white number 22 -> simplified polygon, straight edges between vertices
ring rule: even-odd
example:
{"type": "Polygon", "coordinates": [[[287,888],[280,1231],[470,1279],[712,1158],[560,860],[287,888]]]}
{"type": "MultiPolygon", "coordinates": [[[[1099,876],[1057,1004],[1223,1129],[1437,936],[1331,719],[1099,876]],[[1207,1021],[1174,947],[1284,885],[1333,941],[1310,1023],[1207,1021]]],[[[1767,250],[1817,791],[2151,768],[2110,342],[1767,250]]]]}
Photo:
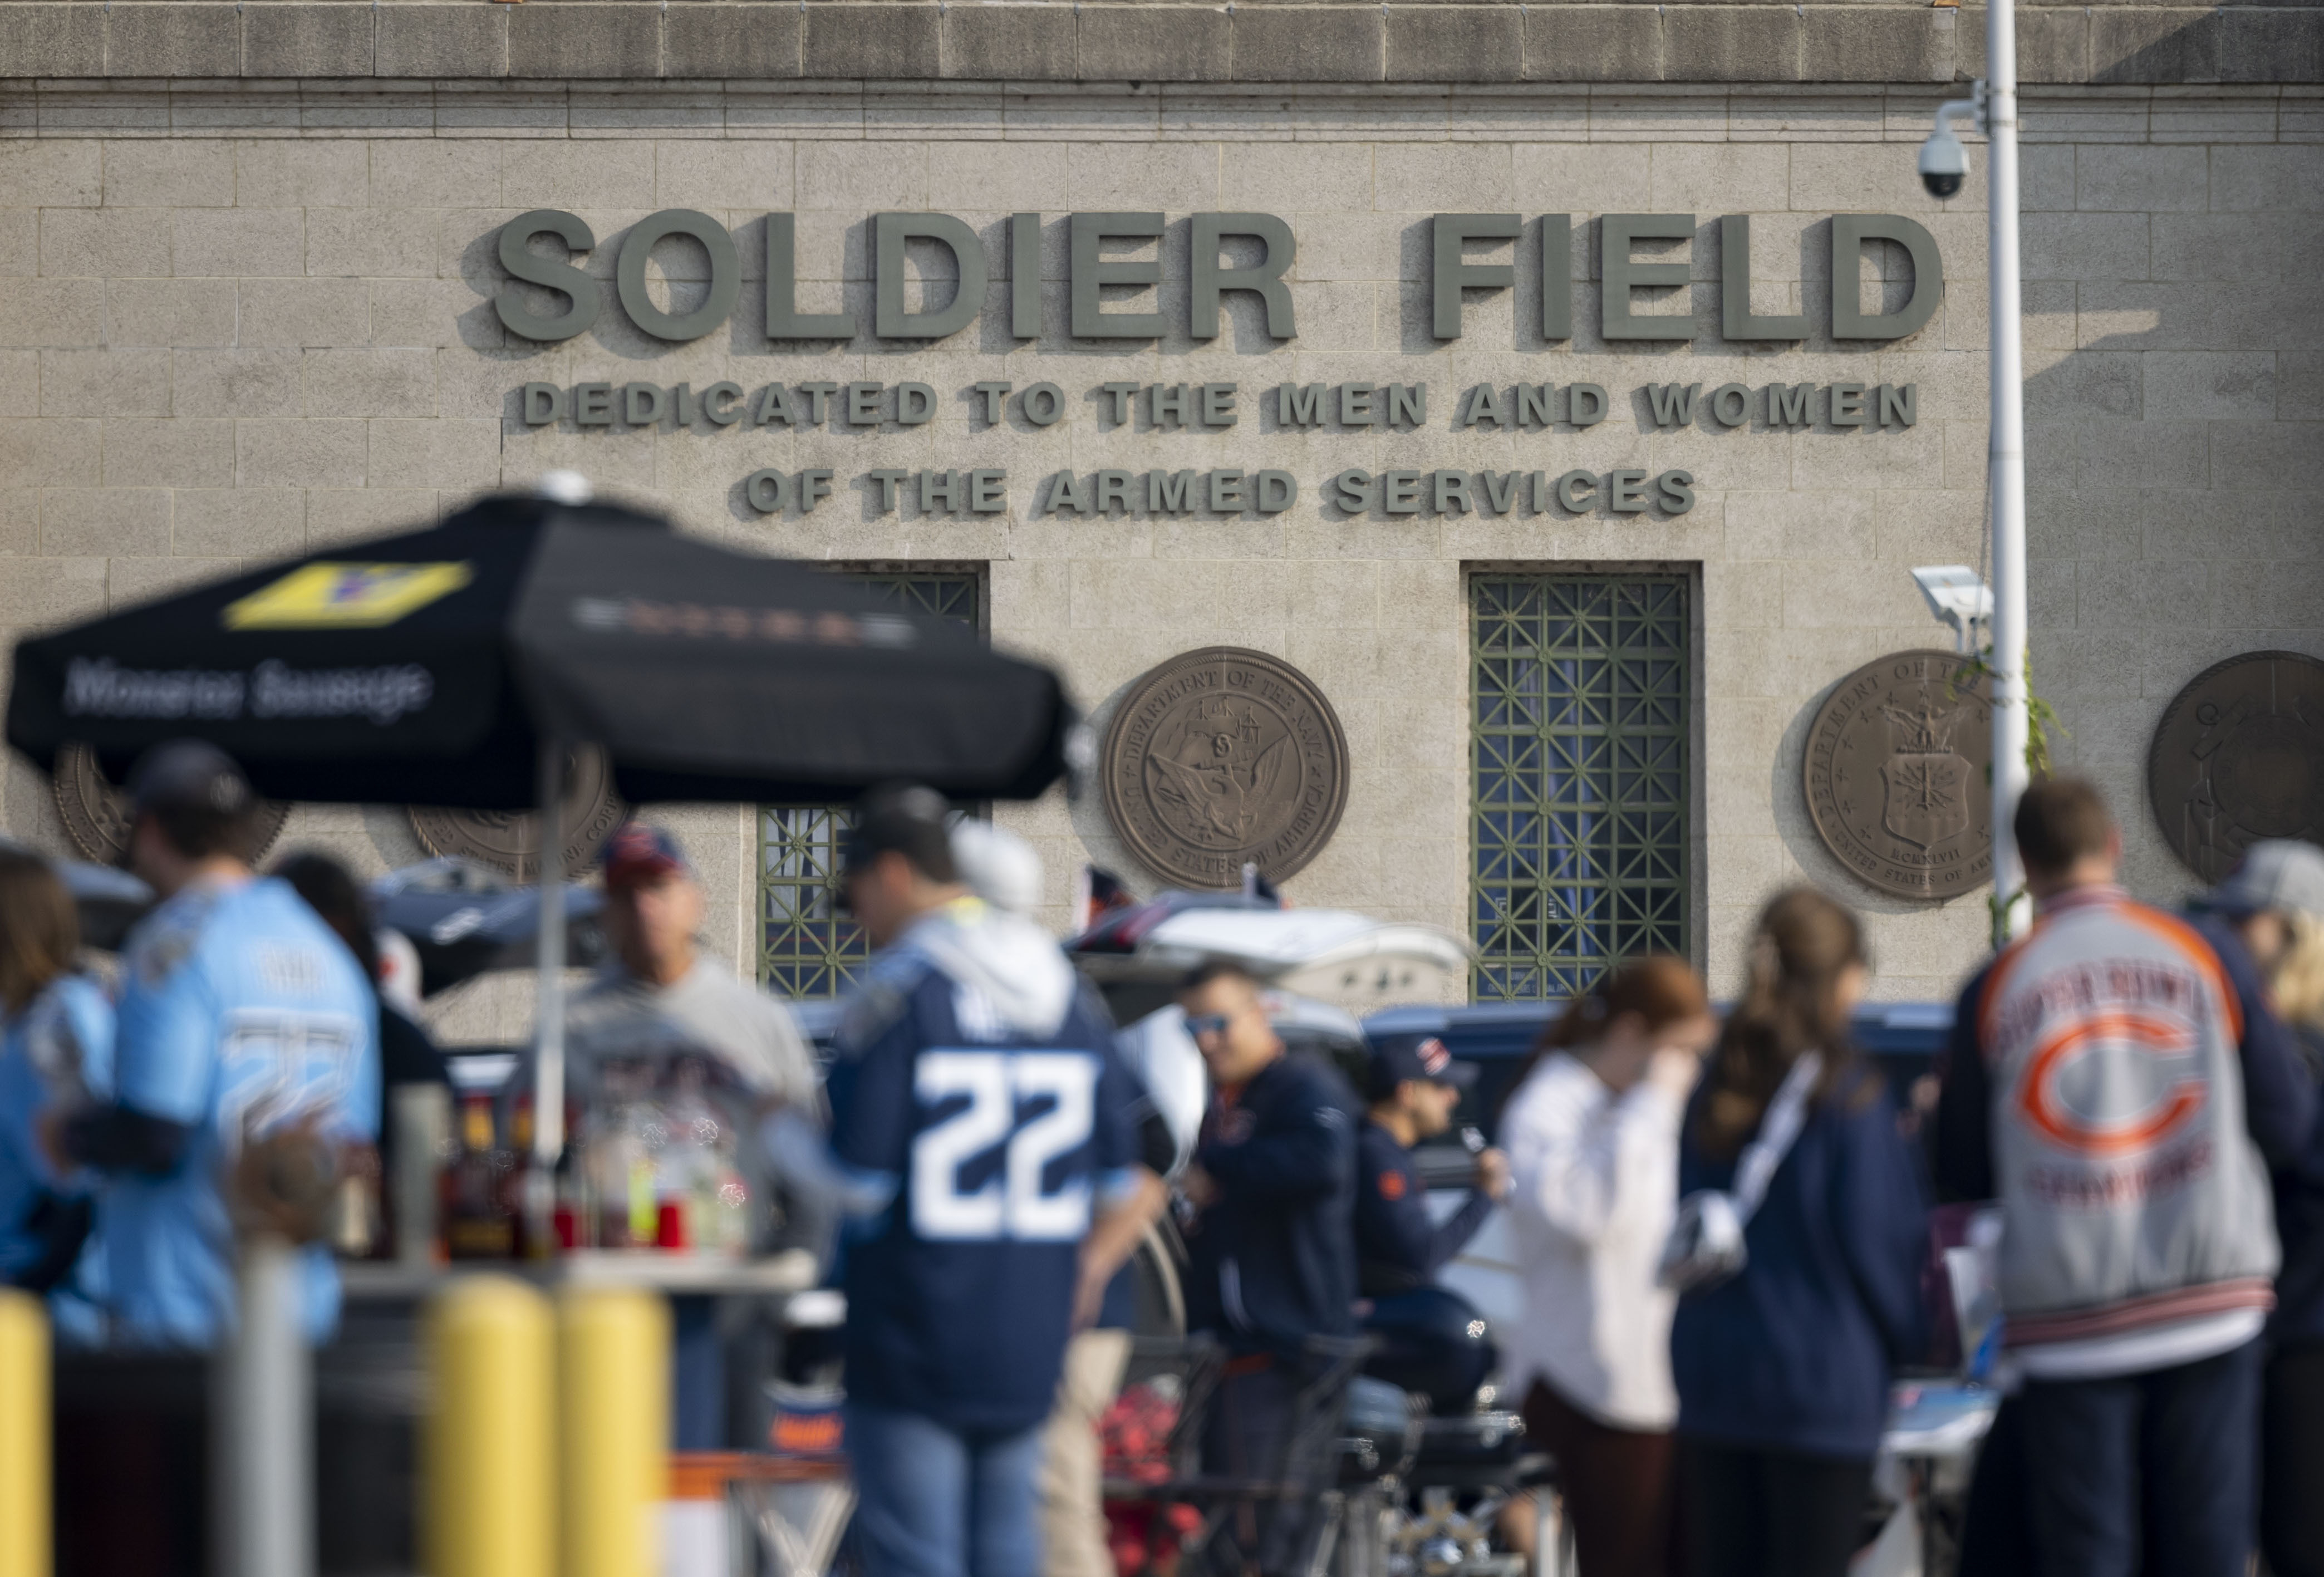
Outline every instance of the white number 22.
{"type": "Polygon", "coordinates": [[[1053,1193],[1043,1192],[1043,1173],[1052,1163],[1087,1142],[1093,1129],[1096,1060],[1078,1052],[925,1051],[917,1060],[914,1093],[926,1106],[964,1094],[967,1107],[919,1134],[913,1143],[909,1187],[913,1220],[922,1237],[945,1240],[1079,1240],[1089,1228],[1092,1187],[1085,1173],[1053,1193]],[[1006,1140],[1003,1171],[973,1192],[963,1192],[958,1183],[961,1167],[1006,1140]],[[1021,1127],[1016,1125],[1019,1102],[1052,1096],[1056,1104],[1021,1127]]]}

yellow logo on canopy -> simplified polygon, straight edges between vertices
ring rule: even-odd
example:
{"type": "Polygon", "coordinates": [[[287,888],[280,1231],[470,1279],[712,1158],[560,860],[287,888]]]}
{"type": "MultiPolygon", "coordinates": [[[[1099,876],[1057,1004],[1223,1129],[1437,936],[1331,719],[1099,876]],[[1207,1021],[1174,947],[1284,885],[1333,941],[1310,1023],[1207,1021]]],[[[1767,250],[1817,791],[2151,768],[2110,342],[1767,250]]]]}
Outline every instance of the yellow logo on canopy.
{"type": "Polygon", "coordinates": [[[474,567],[467,562],[378,563],[315,562],[300,567],[280,579],[233,603],[224,610],[223,623],[229,630],[327,628],[374,628],[386,625],[470,584],[474,567]]]}

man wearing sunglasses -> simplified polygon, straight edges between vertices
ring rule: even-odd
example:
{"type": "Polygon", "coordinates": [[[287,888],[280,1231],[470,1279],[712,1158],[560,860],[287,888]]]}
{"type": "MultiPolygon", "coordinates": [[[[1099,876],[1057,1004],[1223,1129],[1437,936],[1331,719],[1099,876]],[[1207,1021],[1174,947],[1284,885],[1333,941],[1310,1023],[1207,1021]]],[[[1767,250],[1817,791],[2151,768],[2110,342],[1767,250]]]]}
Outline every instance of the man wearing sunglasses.
{"type": "MultiPolygon", "coordinates": [[[[1291,1400],[1303,1378],[1306,1337],[1352,1335],[1355,1272],[1352,1226],[1356,1158],[1354,1096],[1336,1072],[1319,1060],[1288,1054],[1266,1016],[1256,981],[1233,965],[1213,963],[1195,971],[1180,992],[1186,1025],[1213,1084],[1213,1100],[1182,1188],[1196,1213],[1189,1227],[1188,1327],[1215,1333],[1231,1357],[1213,1406],[1204,1444],[1205,1471],[1238,1478],[1275,1478],[1281,1469],[1291,1400]]],[[[1302,1517],[1283,1516],[1259,1536],[1261,1569],[1272,1572],[1291,1558],[1302,1517]]]]}

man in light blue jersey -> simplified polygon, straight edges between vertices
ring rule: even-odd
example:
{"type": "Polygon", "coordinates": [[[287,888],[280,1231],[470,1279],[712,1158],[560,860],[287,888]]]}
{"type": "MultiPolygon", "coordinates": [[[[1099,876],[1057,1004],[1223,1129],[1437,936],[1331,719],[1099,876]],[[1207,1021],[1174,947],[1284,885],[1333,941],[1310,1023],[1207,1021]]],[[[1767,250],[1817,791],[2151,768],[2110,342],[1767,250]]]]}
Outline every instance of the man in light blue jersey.
{"type": "MultiPolygon", "coordinates": [[[[116,1343],[201,1349],[218,1343],[235,1320],[235,1203],[227,1198],[248,1146],[271,1144],[280,1164],[371,1141],[377,1132],[376,1005],[354,958],[286,882],[254,876],[248,863],[254,794],[239,769],[216,748],[179,741],[151,751],[133,775],[129,867],[164,899],[128,939],[115,1046],[114,1103],[66,1119],[55,1140],[64,1157],[106,1174],[98,1215],[116,1343]]],[[[310,1341],[327,1338],[337,1321],[339,1286],[326,1249],[309,1242],[300,1256],[299,1315],[310,1341]]],[[[302,1168],[273,1164],[276,1176],[302,1168]]]]}

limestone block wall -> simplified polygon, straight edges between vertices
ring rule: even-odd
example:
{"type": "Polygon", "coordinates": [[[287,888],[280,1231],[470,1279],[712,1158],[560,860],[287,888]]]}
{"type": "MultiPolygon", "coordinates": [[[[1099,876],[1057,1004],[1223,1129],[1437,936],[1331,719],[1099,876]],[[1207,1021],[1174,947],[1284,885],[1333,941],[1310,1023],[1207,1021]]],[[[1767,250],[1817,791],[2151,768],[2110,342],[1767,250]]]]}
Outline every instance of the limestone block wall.
{"type": "MultiPolygon", "coordinates": [[[[1291,895],[1465,928],[1468,861],[1466,573],[1474,567],[1671,566],[1696,576],[1700,625],[1697,941],[1722,991],[1733,988],[1742,926],[1775,885],[1815,880],[1869,914],[1885,996],[1941,996],[1982,949],[1982,896],[1932,909],[1858,888],[1817,844],[1798,785],[1806,725],[1833,681],[1881,652],[1941,642],[1905,571],[1980,558],[1986,451],[1984,186],[1934,204],[1912,171],[1940,87],[1247,87],[1013,82],[74,81],[0,87],[0,629],[12,637],[232,568],[436,519],[475,495],[567,465],[720,540],[829,561],[983,565],[994,640],[1056,662],[1102,724],[1119,689],[1166,655],[1217,641],[1281,653],[1320,683],[1347,724],[1355,771],[1341,831],[1291,895]],[[984,237],[994,268],[982,318],[947,341],[778,344],[762,333],[763,215],[796,213],[801,310],[871,312],[866,216],[887,209],[955,212],[984,237]],[[939,395],[926,426],[592,430],[521,420],[523,383],[923,381],[939,395]],[[1549,470],[1621,465],[1695,474],[1691,513],[1352,516],[1322,503],[1321,483],[1342,467],[1549,470]],[[1447,210],[1572,215],[1575,337],[1547,342],[1528,290],[1471,293],[1458,341],[1430,333],[1428,217],[1447,210]],[[698,208],[731,227],[742,254],[742,309],[713,337],[675,346],[638,333],[609,300],[619,237],[648,212],[698,208]],[[1858,210],[1913,216],[1940,241],[1948,294],[1926,328],[1886,347],[1829,337],[1829,217],[1858,210]],[[1065,333],[1065,215],[1130,208],[1168,215],[1159,341],[1076,342],[1065,333]],[[1185,217],[1213,208],[1280,213],[1297,233],[1296,340],[1268,338],[1255,299],[1230,294],[1219,340],[1185,333],[1185,217]],[[609,304],[588,335],[546,347],[506,336],[493,312],[500,225],[538,207],[580,213],[600,243],[586,264],[609,304]],[[1610,346],[1598,336],[1596,214],[1691,212],[1690,344],[1610,346]],[[1657,429],[1640,384],[1915,383],[1919,420],[1909,430],[1657,429]],[[1097,467],[1280,466],[1300,478],[1299,504],[1277,516],[1038,514],[1042,476],[1097,467]],[[1430,416],[1418,431],[1282,430],[1268,392],[1282,381],[1426,383],[1430,416]],[[1452,410],[1471,384],[1587,381],[1613,392],[1613,417],[1587,431],[1453,429],[1452,410]],[[1111,420],[1093,388],[1113,380],[1238,384],[1239,422],[1209,436],[1111,420]],[[865,469],[1006,466],[1010,505],[997,516],[879,511],[865,469]],[[1719,216],[1752,216],[1755,309],[1807,312],[1814,332],[1797,346],[1720,340],[1719,216]],[[1042,212],[1043,336],[1010,336],[1008,213],[1042,212]],[[829,466],[835,491],[811,513],[758,514],[740,484],[757,467],[829,466]],[[986,421],[972,383],[1047,379],[1068,395],[1057,425],[986,421]]],[[[2141,891],[2168,899],[2184,883],[2142,804],[2144,742],[2169,696],[2210,660],[2259,646],[2324,653],[2317,496],[2324,383],[2311,247],[2324,219],[2324,103],[2311,88],[2096,87],[2029,91],[2024,188],[2034,682],[2073,731],[2059,749],[2115,794],[2141,891]]],[[[746,967],[753,955],[754,822],[745,810],[671,811],[714,889],[714,945],[746,967]]],[[[1074,866],[1092,858],[1140,878],[1096,805],[1056,797],[999,813],[1042,848],[1059,924],[1074,866]]],[[[372,871],[418,856],[401,810],[301,807],[284,843],[325,842],[372,871]]],[[[14,760],[0,780],[0,828],[54,847],[62,840],[46,781],[14,760]]],[[[480,991],[448,1012],[456,1038],[514,1033],[521,997],[480,991]]],[[[698,253],[659,250],[653,290],[678,309],[700,297],[698,253]]],[[[1903,259],[1869,249],[1866,303],[1903,300],[1903,259]]],[[[927,301],[950,294],[943,254],[914,251],[927,301]]],[[[1515,249],[1521,281],[1539,261],[1532,226],[1515,249]]]]}

